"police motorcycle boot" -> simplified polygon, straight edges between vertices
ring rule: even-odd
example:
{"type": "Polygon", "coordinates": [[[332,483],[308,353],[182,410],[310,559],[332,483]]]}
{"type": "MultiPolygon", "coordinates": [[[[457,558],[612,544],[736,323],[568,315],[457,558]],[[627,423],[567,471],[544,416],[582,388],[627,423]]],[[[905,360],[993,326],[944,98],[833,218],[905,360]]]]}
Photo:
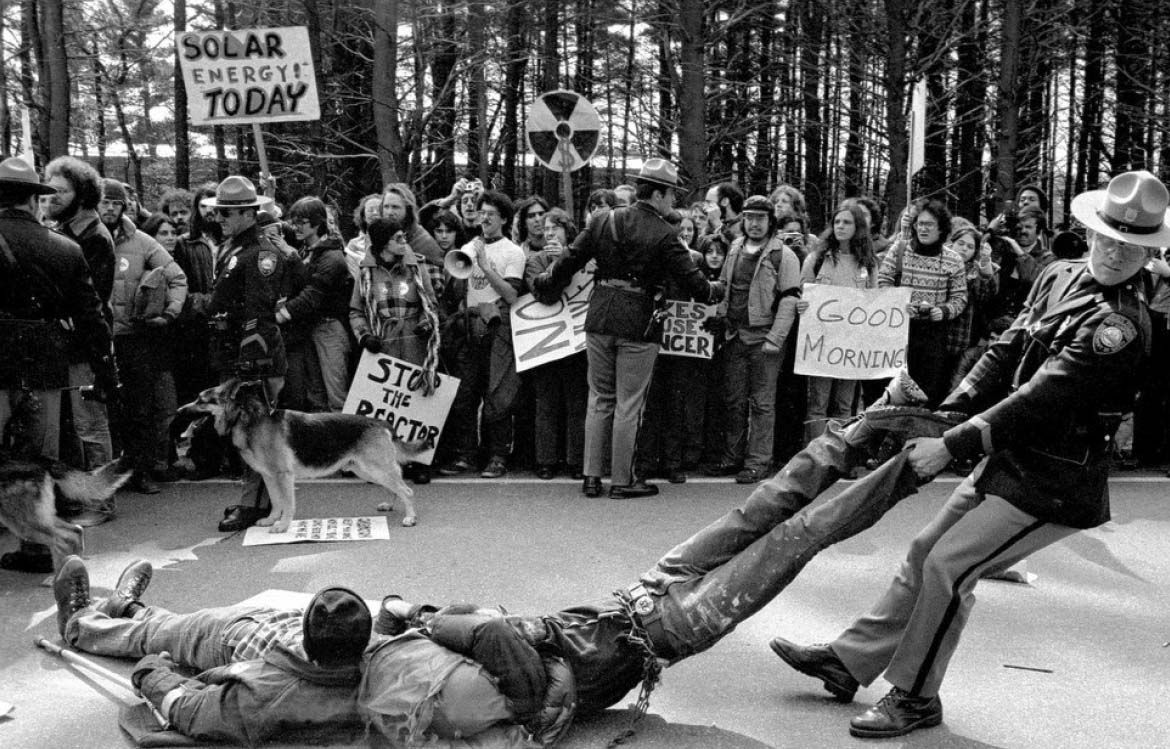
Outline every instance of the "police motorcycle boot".
{"type": "Polygon", "coordinates": [[[600,477],[596,476],[584,476],[583,480],[582,489],[583,494],[587,497],[594,498],[600,497],[602,493],[602,482],[600,477]]]}
{"type": "Polygon", "coordinates": [[[57,606],[57,617],[58,631],[61,637],[65,637],[66,625],[75,614],[91,606],[91,602],[88,572],[82,560],[77,555],[71,555],[65,560],[53,581],[53,591],[57,606]]]}
{"type": "Polygon", "coordinates": [[[218,523],[218,531],[223,532],[235,532],[243,530],[255,525],[257,521],[268,515],[270,507],[256,507],[241,505],[234,505],[225,509],[224,518],[218,523]]]}
{"type": "Polygon", "coordinates": [[[639,479],[630,484],[622,486],[611,486],[609,492],[609,498],[614,499],[618,499],[641,498],[659,495],[659,490],[656,485],[650,484],[643,480],[639,479]]]}
{"type": "Polygon", "coordinates": [[[858,682],[851,674],[828,644],[817,644],[806,646],[799,645],[780,637],[776,637],[769,644],[771,649],[786,663],[798,672],[822,681],[824,688],[833,695],[837,701],[845,703],[851,702],[859,686],[858,682]]]}
{"type": "Polygon", "coordinates": [[[126,567],[121,574],[112,594],[96,606],[96,610],[112,618],[129,618],[142,605],[140,599],[151,581],[153,569],[151,563],[144,559],[139,559],[126,567]]]}
{"type": "Polygon", "coordinates": [[[915,696],[900,688],[895,686],[879,702],[864,713],[851,719],[850,734],[862,738],[886,738],[904,735],[918,729],[936,726],[942,722],[942,705],[939,697],[921,697],[915,696]]]}

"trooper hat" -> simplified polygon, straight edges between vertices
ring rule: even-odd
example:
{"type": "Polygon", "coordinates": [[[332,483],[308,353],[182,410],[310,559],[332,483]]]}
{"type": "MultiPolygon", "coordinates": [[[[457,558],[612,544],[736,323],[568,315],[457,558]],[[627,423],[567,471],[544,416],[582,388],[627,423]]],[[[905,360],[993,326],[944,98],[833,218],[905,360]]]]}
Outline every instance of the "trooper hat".
{"type": "Polygon", "coordinates": [[[329,587],[321,590],[314,596],[305,610],[303,618],[303,647],[309,659],[318,663],[337,664],[357,662],[369,641],[373,624],[371,611],[363,599],[351,590],[340,587],[329,587]]]}
{"type": "Polygon", "coordinates": [[[39,176],[31,165],[21,157],[10,157],[0,162],[0,192],[16,194],[33,194],[42,195],[57,194],[56,189],[42,183],[39,176]]]}
{"type": "Polygon", "coordinates": [[[1076,196],[1073,200],[1071,211],[1074,217],[1090,230],[1119,241],[1140,246],[1159,247],[1170,245],[1170,219],[1167,215],[1167,209],[1170,204],[1170,193],[1160,180],[1148,171],[1141,170],[1123,173],[1113,178],[1106,189],[1089,191],[1076,196]]]}
{"type": "Polygon", "coordinates": [[[259,207],[266,202],[259,197],[256,189],[252,181],[242,176],[234,175],[226,178],[217,186],[214,198],[207,198],[201,201],[201,206],[213,208],[240,208],[259,207]]]}
{"type": "Polygon", "coordinates": [[[672,188],[677,188],[681,186],[677,167],[670,162],[660,158],[651,158],[644,162],[636,178],[637,181],[646,182],[672,188]]]}

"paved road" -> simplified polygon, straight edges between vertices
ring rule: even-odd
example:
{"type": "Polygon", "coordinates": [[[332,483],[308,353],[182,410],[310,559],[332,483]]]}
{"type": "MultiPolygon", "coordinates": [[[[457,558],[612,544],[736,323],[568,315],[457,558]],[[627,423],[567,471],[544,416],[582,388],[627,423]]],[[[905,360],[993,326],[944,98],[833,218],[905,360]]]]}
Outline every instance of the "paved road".
{"type": "MultiPolygon", "coordinates": [[[[581,498],[573,482],[442,480],[418,489],[420,525],[399,528],[400,512],[391,514],[390,541],[243,548],[240,535],[216,534],[214,523],[238,490],[228,483],[174,484],[155,497],[119,495],[119,520],[88,532],[86,556],[96,589],[111,585],[124,565],[139,556],[151,559],[158,569],[146,600],[176,610],[228,604],[269,591],[311,592],[329,583],[345,583],[373,600],[393,591],[413,600],[499,602],[515,613],[536,613],[600,596],[631,581],[670,547],[744,499],[747,490],[725,480],[667,486],[657,499],[620,502],[581,498]]],[[[1165,679],[1170,670],[1170,554],[1170,481],[1127,477],[1113,484],[1114,522],[1071,538],[1029,559],[1030,584],[982,583],[971,623],[944,686],[945,724],[882,747],[1165,747],[1165,679]],[[1008,668],[1004,665],[1049,669],[1052,673],[1008,668]]],[[[669,669],[632,746],[657,748],[854,747],[875,745],[847,736],[847,719],[886,692],[882,681],[860,691],[855,705],[832,703],[815,683],[784,668],[765,645],[777,633],[799,641],[825,641],[872,601],[888,581],[910,539],[956,482],[944,478],[898,506],[874,528],[821,554],[779,598],[710,651],[669,669]]],[[[56,638],[52,595],[39,578],[0,571],[0,701],[16,704],[9,718],[0,718],[0,748],[129,747],[116,725],[116,705],[129,699],[99,680],[86,679],[31,646],[34,634],[56,638]]],[[[311,482],[299,490],[302,517],[370,515],[380,498],[376,488],[352,482],[311,482]]],[[[625,726],[627,711],[613,710],[575,726],[566,748],[601,747],[625,726]]],[[[104,660],[110,668],[129,674],[130,661],[104,660]]],[[[0,552],[16,547],[12,535],[2,535],[0,552]]]]}

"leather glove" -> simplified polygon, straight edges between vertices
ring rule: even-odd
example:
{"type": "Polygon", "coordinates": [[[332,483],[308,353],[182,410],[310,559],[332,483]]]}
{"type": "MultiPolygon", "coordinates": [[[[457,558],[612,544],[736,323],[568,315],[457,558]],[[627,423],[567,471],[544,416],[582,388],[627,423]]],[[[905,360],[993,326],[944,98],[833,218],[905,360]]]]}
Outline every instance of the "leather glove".
{"type": "Polygon", "coordinates": [[[369,352],[377,354],[382,352],[382,342],[377,336],[370,334],[366,334],[361,336],[359,343],[360,346],[369,352]]]}
{"type": "Polygon", "coordinates": [[[725,317],[716,316],[712,316],[705,319],[700,326],[702,330],[718,337],[722,336],[727,331],[727,322],[725,317]]]}
{"type": "Polygon", "coordinates": [[[532,738],[543,746],[550,746],[556,743],[567,731],[575,714],[577,699],[575,680],[571,670],[562,658],[547,656],[542,659],[547,679],[547,686],[541,707],[526,726],[532,738]]]}
{"type": "Polygon", "coordinates": [[[135,689],[141,690],[141,686],[144,679],[153,672],[160,669],[169,671],[173,671],[176,665],[167,652],[148,655],[139,660],[131,676],[131,682],[135,689]]]}

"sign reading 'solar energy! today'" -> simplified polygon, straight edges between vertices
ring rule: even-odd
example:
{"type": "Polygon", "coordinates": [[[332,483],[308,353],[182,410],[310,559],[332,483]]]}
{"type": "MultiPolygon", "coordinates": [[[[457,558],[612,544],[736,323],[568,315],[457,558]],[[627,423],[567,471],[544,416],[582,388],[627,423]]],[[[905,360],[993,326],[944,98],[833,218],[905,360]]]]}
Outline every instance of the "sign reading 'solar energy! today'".
{"type": "Polygon", "coordinates": [[[308,33],[304,26],[239,30],[220,30],[182,33],[178,39],[178,53],[188,97],[190,122],[194,125],[211,125],[318,120],[321,116],[308,33]]]}

